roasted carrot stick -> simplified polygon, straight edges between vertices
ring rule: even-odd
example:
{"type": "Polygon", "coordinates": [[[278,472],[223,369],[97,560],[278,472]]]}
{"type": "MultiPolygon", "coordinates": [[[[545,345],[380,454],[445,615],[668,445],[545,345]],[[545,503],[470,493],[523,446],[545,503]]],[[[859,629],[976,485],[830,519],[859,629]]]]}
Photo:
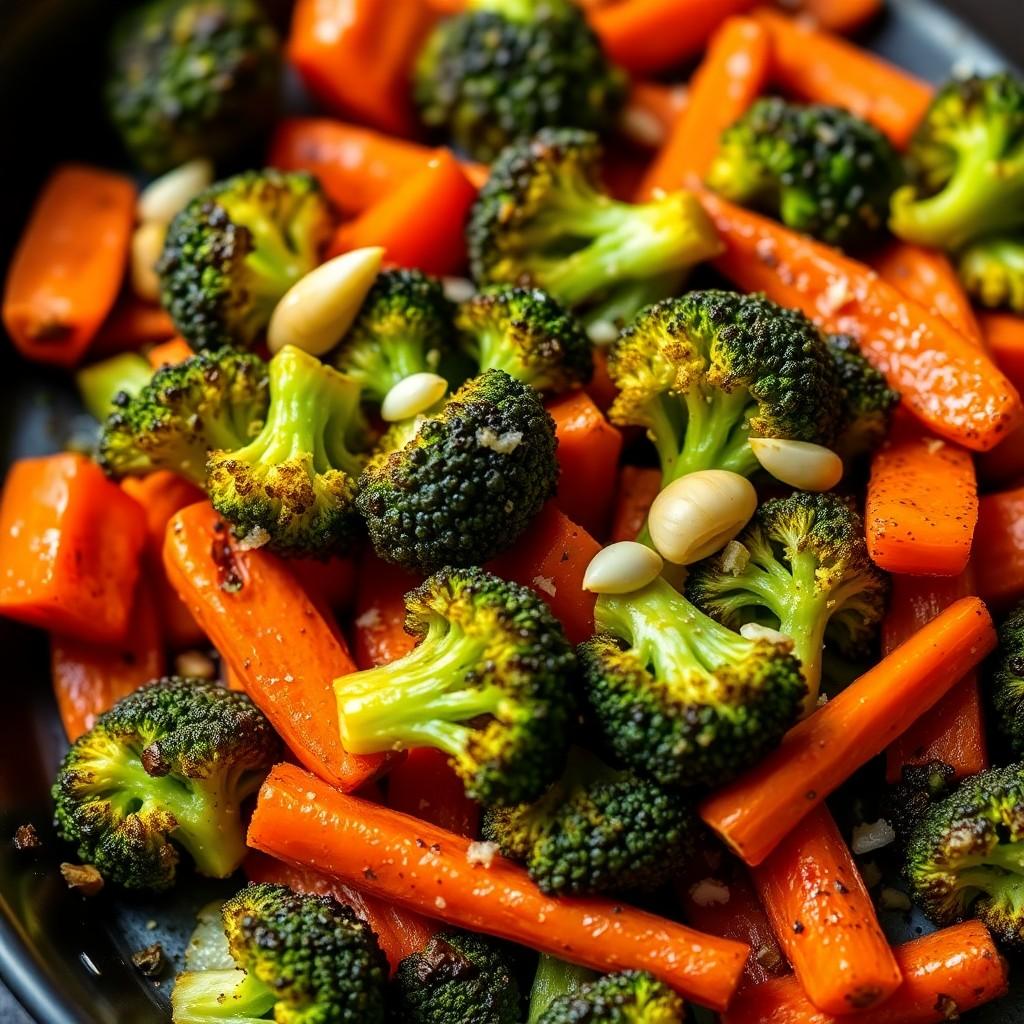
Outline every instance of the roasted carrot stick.
{"type": "Polygon", "coordinates": [[[661,475],[659,470],[648,467],[623,466],[619,474],[609,542],[615,542],[635,539],[645,526],[649,509],[661,486],[661,475]]]}
{"type": "MultiPolygon", "coordinates": [[[[986,928],[977,921],[969,921],[922,937],[895,948],[894,957],[905,982],[888,1001],[860,1019],[870,1019],[870,1024],[934,1024],[959,1019],[959,1015],[1005,994],[1008,988],[1007,965],[997,950],[986,928]]],[[[722,1018],[723,1024],[842,1024],[859,1018],[849,1015],[838,1017],[819,1011],[808,1001],[795,977],[775,979],[741,993],[722,1018]]]]}
{"type": "Polygon", "coordinates": [[[336,677],[356,670],[339,634],[323,616],[282,560],[263,550],[241,551],[230,542],[228,529],[207,504],[195,504],[178,512],[168,525],[163,559],[169,580],[256,705],[263,711],[296,757],[311,770],[346,789],[356,789],[379,772],[385,760],[380,756],[353,756],[341,746],[332,682],[336,677]]]}
{"type": "Polygon", "coordinates": [[[173,365],[182,362],[191,357],[194,353],[188,342],[180,336],[176,336],[164,342],[153,346],[146,355],[154,370],[167,365],[173,365]]]}
{"type": "Polygon", "coordinates": [[[796,13],[803,20],[808,20],[813,24],[830,32],[847,33],[860,27],[880,12],[883,7],[883,0],[799,0],[795,5],[789,0],[777,0],[777,6],[786,10],[791,14],[796,13]]]}
{"type": "Polygon", "coordinates": [[[412,749],[387,775],[387,803],[389,807],[438,826],[459,835],[472,839],[477,835],[480,813],[478,805],[466,796],[464,786],[450,765],[446,754],[431,748],[412,749]]]}
{"type": "Polygon", "coordinates": [[[403,596],[421,582],[418,577],[401,568],[385,562],[369,551],[364,556],[358,569],[353,644],[355,660],[361,670],[390,662],[408,653],[416,642],[404,628],[406,610],[403,596]]]}
{"type": "MultiPolygon", "coordinates": [[[[980,312],[979,319],[986,346],[996,364],[1019,391],[1024,385],[1024,318],[1009,313],[980,312]]],[[[1024,426],[1009,435],[992,451],[984,453],[979,460],[979,473],[986,482],[1004,487],[1024,477],[1024,426]]]]}
{"type": "Polygon", "coordinates": [[[798,823],[762,864],[752,869],[753,879],[776,936],[808,999],[820,1010],[832,1014],[862,1012],[881,1005],[899,986],[902,978],[879,922],[871,899],[846,844],[827,808],[820,805],[798,823]]]}
{"type": "Polygon", "coordinates": [[[721,133],[744,113],[761,92],[767,79],[770,61],[769,36],[765,29],[750,17],[729,18],[715,33],[703,61],[694,75],[686,107],[679,115],[666,142],[654,160],[641,185],[640,198],[648,198],[657,190],[670,191],[680,188],[693,176],[704,179],[716,154],[721,133]]]}
{"type": "Polygon", "coordinates": [[[1020,528],[1024,520],[1024,486],[986,495],[979,501],[979,516],[973,560],[979,595],[998,607],[1005,607],[1024,596],[1024,531],[1020,528]]]}
{"type": "Polygon", "coordinates": [[[939,435],[975,450],[988,450],[1023,421],[1024,413],[1016,389],[976,345],[960,336],[946,321],[904,296],[862,264],[842,256],[836,250],[791,231],[776,222],[736,206],[706,191],[701,197],[727,249],[715,262],[717,268],[745,291],[762,291],[781,305],[799,309],[830,332],[855,335],[865,356],[882,371],[913,413],[939,435]]]}
{"type": "Polygon", "coordinates": [[[665,143],[672,128],[688,101],[688,88],[681,84],[667,84],[649,81],[634,81],[631,85],[626,105],[619,118],[619,130],[630,142],[647,149],[660,149],[665,143]]]}
{"type": "Polygon", "coordinates": [[[61,165],[46,182],[15,251],[7,279],[3,302],[3,323],[19,351],[29,359],[70,367],[78,362],[113,307],[121,287],[135,214],[136,189],[128,178],[96,168],[74,164],[61,165]]]}
{"type": "Polygon", "coordinates": [[[748,950],[745,944],[714,938],[637,909],[598,898],[554,899],[543,895],[521,867],[497,855],[488,863],[472,855],[470,840],[393,810],[346,795],[290,764],[275,766],[261,790],[248,834],[249,846],[291,863],[315,868],[399,906],[435,916],[448,923],[498,936],[604,972],[631,968],[646,969],[697,1002],[719,1010],[727,1004],[737,985],[748,950]]]}
{"type": "Polygon", "coordinates": [[[994,648],[996,640],[991,618],[981,600],[968,597],[954,603],[845,690],[790,730],[779,747],[751,770],[705,799],[699,808],[702,817],[748,865],[763,862],[783,837],[857,768],[876,755],[946,693],[994,648]]]}
{"type": "Polygon", "coordinates": [[[142,301],[131,295],[122,295],[110,314],[103,322],[88,348],[90,357],[100,358],[126,351],[135,351],[147,345],[158,343],[174,336],[174,328],[169,316],[161,307],[142,301]]]}

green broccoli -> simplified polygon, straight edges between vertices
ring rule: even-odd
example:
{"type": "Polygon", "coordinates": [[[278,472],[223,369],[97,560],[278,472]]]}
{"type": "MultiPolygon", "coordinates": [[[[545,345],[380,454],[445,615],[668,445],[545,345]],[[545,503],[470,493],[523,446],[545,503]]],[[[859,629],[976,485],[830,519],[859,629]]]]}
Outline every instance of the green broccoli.
{"type": "Polygon", "coordinates": [[[845,416],[843,392],[825,337],[802,313],[781,307],[761,296],[707,289],[649,306],[622,333],[609,352],[608,371],[619,391],[608,414],[614,423],[645,427],[658,452],[664,484],[694,471],[713,468],[729,470],[748,476],[761,468],[747,440],[751,435],[832,444],[845,416]]]}
{"type": "Polygon", "coordinates": [[[360,413],[360,391],[358,383],[293,346],[285,346],[269,362],[270,405],[263,428],[244,448],[211,452],[207,465],[207,488],[215,509],[232,524],[237,537],[259,537],[279,554],[324,556],[349,549],[361,526],[354,502],[357,481],[366,458],[353,449],[369,446],[368,430],[360,413]]]}
{"type": "Polygon", "coordinates": [[[127,152],[148,172],[160,173],[196,157],[229,158],[268,129],[275,115],[282,64],[278,35],[256,0],[152,0],[125,13],[117,22],[111,44],[106,96],[108,112],[127,152]]]}
{"type": "Polygon", "coordinates": [[[562,629],[546,605],[533,591],[476,568],[442,570],[406,596],[406,629],[420,642],[409,654],[392,662],[335,679],[342,740],[347,751],[362,754],[419,746],[431,746],[447,753],[469,796],[487,803],[529,800],[537,796],[562,769],[574,707],[573,680],[575,658],[562,629]]]}
{"type": "Polygon", "coordinates": [[[760,505],[754,517],[736,540],[741,547],[714,555],[692,567],[685,584],[686,597],[707,614],[733,629],[752,622],[772,628],[791,638],[807,684],[806,711],[813,710],[818,700],[824,644],[834,644],[846,658],[869,651],[885,610],[888,587],[888,576],[874,565],[868,553],[862,518],[847,499],[830,493],[795,492],[788,497],[769,499],[760,505]]]}
{"type": "Polygon", "coordinates": [[[397,969],[392,985],[391,1019],[397,1024],[519,1024],[521,996],[510,949],[502,943],[483,935],[448,929],[431,938],[423,949],[404,958],[397,969]]]}
{"type": "Polygon", "coordinates": [[[472,0],[467,10],[439,22],[417,60],[414,73],[414,96],[423,124],[480,161],[491,162],[503,147],[548,126],[574,127],[602,132],[611,127],[626,95],[626,77],[609,63],[583,14],[571,0],[472,0]]]}
{"type": "Polygon", "coordinates": [[[212,185],[189,203],[172,221],[157,267],[161,289],[161,301],[179,333],[197,350],[230,345],[239,348],[251,348],[262,336],[278,302],[294,283],[318,265],[320,251],[331,229],[331,213],[316,179],[307,173],[266,170],[245,172],[212,185]]]}
{"type": "Polygon", "coordinates": [[[97,461],[112,476],[142,475],[160,469],[172,470],[201,487],[205,486],[207,456],[214,449],[229,450],[245,446],[262,427],[269,403],[267,363],[255,355],[225,348],[216,351],[199,353],[178,364],[161,367],[134,397],[122,391],[114,400],[115,408],[104,424],[98,444],[97,461]]]}
{"type": "Polygon", "coordinates": [[[680,870],[691,851],[692,811],[681,796],[630,770],[615,770],[583,750],[573,749],[564,775],[536,802],[489,808],[484,817],[483,838],[499,843],[503,855],[524,863],[532,880],[547,894],[615,893],[656,890],[680,870]]]}
{"type": "Polygon", "coordinates": [[[605,744],[620,762],[667,785],[719,785],[748,767],[775,746],[800,713],[808,691],[797,661],[786,644],[743,638],[704,614],[661,577],[640,590],[624,595],[599,595],[594,616],[598,634],[578,648],[588,709],[605,744]]]}
{"type": "Polygon", "coordinates": [[[932,805],[947,796],[955,784],[955,769],[947,763],[934,759],[922,764],[906,764],[902,767],[900,780],[889,788],[882,803],[883,815],[896,833],[899,846],[903,848],[932,805]]]}
{"type": "Polygon", "coordinates": [[[593,359],[590,341],[579,322],[546,293],[538,289],[499,285],[486,288],[458,308],[456,323],[462,347],[482,371],[489,369],[502,369],[514,378],[540,391],[561,392],[587,384],[593,373],[593,359]]]}
{"type": "Polygon", "coordinates": [[[552,1002],[561,997],[575,995],[584,984],[595,980],[600,976],[590,969],[575,965],[546,954],[540,954],[531,989],[527,1020],[527,1024],[536,1024],[552,1002]]]}
{"type": "Polygon", "coordinates": [[[683,1001],[673,990],[647,972],[628,970],[603,976],[594,981],[585,983],[576,992],[555,998],[537,1019],[535,1024],[683,1024],[685,1013],[683,1001]]]}
{"type": "Polygon", "coordinates": [[[998,627],[999,645],[993,663],[992,680],[992,697],[998,728],[1006,737],[1015,756],[1024,756],[1024,602],[1011,610],[998,627]]]}
{"type": "Polygon", "coordinates": [[[385,560],[428,573],[447,565],[481,564],[508,547],[523,533],[555,489],[558,473],[554,425],[535,391],[499,370],[490,370],[466,383],[437,414],[424,420],[414,438],[382,458],[372,460],[361,478],[357,506],[363,515],[376,553],[385,560]]]}
{"type": "Polygon", "coordinates": [[[885,376],[877,370],[864,358],[856,341],[848,335],[828,335],[827,340],[841,387],[845,396],[842,423],[832,448],[845,460],[852,461],[872,453],[888,435],[891,414],[899,401],[899,394],[888,386],[885,376]]]}
{"type": "Polygon", "coordinates": [[[958,256],[958,272],[964,287],[971,296],[982,305],[989,308],[1007,308],[1016,313],[1024,313],[1024,235],[999,235],[981,239],[968,245],[958,256]]]}
{"type": "Polygon", "coordinates": [[[890,223],[893,233],[907,241],[955,252],[972,241],[997,232],[1012,232],[1024,227],[1024,83],[1007,72],[951,82],[938,92],[910,144],[908,155],[910,183],[897,190],[892,197],[890,223]]]}
{"type": "Polygon", "coordinates": [[[346,906],[329,897],[296,893],[281,885],[251,884],[222,904],[219,929],[201,924],[196,936],[187,956],[186,971],[177,977],[171,998],[173,1024],[255,1024],[259,1021],[277,1021],[283,1024],[384,1024],[387,971],[386,960],[371,930],[346,906]]]}
{"type": "Polygon", "coordinates": [[[604,192],[599,179],[601,151],[597,136],[585,131],[561,128],[542,130],[530,139],[505,149],[498,158],[471,211],[467,231],[471,270],[477,284],[506,283],[537,286],[572,310],[595,305],[614,308],[624,322],[642,305],[674,292],[687,269],[718,254],[722,248],[716,231],[694,194],[681,190],[641,205],[614,200],[604,192]],[[659,281],[670,291],[653,295],[651,285],[659,281]]]}
{"type": "Polygon", "coordinates": [[[96,866],[106,879],[132,889],[164,890],[174,884],[181,845],[191,856],[199,873],[224,878],[236,870],[245,853],[244,828],[239,816],[239,803],[257,790],[267,772],[281,754],[281,742],[267,720],[246,696],[201,679],[164,677],[123,698],[74,743],[61,764],[52,791],[59,837],[76,845],[81,859],[96,866]]]}
{"type": "Polygon", "coordinates": [[[708,174],[708,186],[732,201],[751,206],[777,217],[787,226],[842,248],[856,248],[874,241],[885,229],[891,197],[902,179],[901,161],[888,139],[873,126],[843,109],[821,105],[800,105],[777,98],[760,99],[723,133],[719,150],[708,174]]]}

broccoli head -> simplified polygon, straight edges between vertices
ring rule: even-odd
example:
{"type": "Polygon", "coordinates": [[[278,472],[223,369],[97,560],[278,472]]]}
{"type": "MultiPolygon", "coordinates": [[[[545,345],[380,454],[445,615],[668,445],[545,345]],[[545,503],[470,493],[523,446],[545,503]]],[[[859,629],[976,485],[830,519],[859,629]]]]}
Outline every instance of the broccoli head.
{"type": "Polygon", "coordinates": [[[270,405],[262,430],[243,448],[211,452],[207,466],[207,486],[214,508],[232,524],[236,537],[258,538],[272,550],[285,555],[323,556],[348,550],[361,525],[354,503],[357,480],[366,459],[352,449],[369,443],[360,410],[360,391],[358,383],[293,346],[285,346],[269,362],[270,405]]]}
{"type": "Polygon", "coordinates": [[[157,267],[161,289],[161,301],[179,333],[197,350],[228,345],[248,349],[264,334],[275,306],[294,283],[317,266],[321,248],[331,229],[331,213],[316,179],[308,174],[269,169],[246,172],[218,182],[193,199],[172,221],[157,267]]]}
{"type": "Polygon", "coordinates": [[[639,591],[624,595],[599,595],[594,615],[599,634],[579,647],[585,697],[593,720],[606,746],[623,763],[665,785],[721,785],[771,750],[799,716],[808,691],[797,661],[786,644],[743,638],[701,612],[661,577],[639,591]]]}
{"type": "Polygon", "coordinates": [[[423,124],[479,160],[491,162],[503,147],[548,126],[569,126],[601,132],[611,127],[626,95],[626,77],[608,61],[581,10],[569,0],[473,0],[465,11],[438,23],[415,64],[414,96],[423,124]]]}
{"type": "Polygon", "coordinates": [[[473,277],[478,284],[507,283],[539,287],[572,310],[597,304],[615,309],[620,320],[627,321],[639,306],[674,293],[688,268],[719,253],[722,248],[716,231],[695,195],[682,190],[641,205],[614,200],[602,190],[599,179],[601,151],[597,136],[587,131],[561,128],[541,130],[529,140],[507,147],[499,156],[471,211],[466,235],[473,277]],[[650,285],[660,281],[667,290],[654,295],[650,285]],[[622,297],[632,297],[633,309],[622,297]]]}
{"type": "Polygon", "coordinates": [[[355,917],[353,911],[330,897],[300,894],[280,885],[253,883],[222,904],[220,927],[200,936],[204,949],[190,949],[186,972],[177,977],[171,999],[173,1024],[253,1024],[264,1019],[287,1024],[384,1024],[387,962],[370,928],[355,917]]]}
{"type": "Polygon", "coordinates": [[[888,139],[873,126],[843,109],[821,105],[800,105],[777,98],[760,99],[723,133],[719,150],[709,172],[708,186],[732,201],[754,207],[779,218],[785,225],[842,248],[855,248],[870,242],[885,230],[891,195],[903,178],[900,160],[888,139]]]}
{"type": "Polygon", "coordinates": [[[990,308],[1006,308],[1016,313],[1024,313],[1024,235],[999,235],[982,239],[968,245],[958,256],[958,271],[962,282],[968,293],[983,306],[990,308]]]}
{"type": "Polygon", "coordinates": [[[862,519],[847,499],[830,493],[795,492],[788,497],[765,500],[736,541],[743,547],[738,560],[735,547],[696,564],[688,575],[685,586],[688,599],[715,619],[735,630],[750,622],[772,627],[792,639],[807,685],[807,712],[816,706],[820,684],[824,643],[834,644],[845,658],[868,652],[885,610],[889,579],[869,558],[862,519]]]}
{"type": "Polygon", "coordinates": [[[614,423],[645,427],[657,448],[665,484],[693,471],[716,468],[751,476],[760,466],[747,440],[751,436],[792,439],[830,446],[841,426],[844,410],[843,393],[825,337],[803,314],[783,308],[761,296],[714,290],[698,291],[648,307],[621,334],[609,353],[608,370],[619,392],[608,414],[614,423]]]}
{"type": "Polygon", "coordinates": [[[998,232],[1014,231],[1024,226],[1024,84],[1010,72],[950,82],[936,94],[910,145],[908,156],[910,183],[897,190],[892,197],[890,227],[897,236],[914,243],[954,251],[979,238],[998,232]]]}
{"type": "Polygon", "coordinates": [[[205,486],[207,456],[212,449],[235,449],[247,444],[263,425],[269,401],[267,364],[255,355],[225,348],[216,351],[199,353],[182,362],[160,368],[134,396],[123,391],[114,397],[114,409],[103,425],[97,448],[97,462],[113,477],[143,475],[159,469],[171,470],[201,487],[205,486]]]}
{"type": "Polygon", "coordinates": [[[469,796],[487,803],[529,800],[537,797],[561,770],[567,746],[567,733],[574,706],[572,680],[576,660],[562,629],[546,605],[533,591],[476,568],[442,570],[406,596],[406,630],[420,642],[409,654],[390,663],[335,679],[342,741],[347,751],[362,754],[412,747],[434,747],[447,753],[469,796]]]}
{"type": "Polygon", "coordinates": [[[683,1001],[673,990],[647,972],[628,970],[607,975],[582,985],[576,992],[555,998],[537,1019],[536,1024],[683,1024],[685,1013],[683,1001]]]}
{"type": "Polygon", "coordinates": [[[256,0],[152,0],[125,13],[118,21],[112,38],[106,96],[109,115],[128,153],[143,169],[158,174],[199,156],[217,160],[231,157],[270,126],[275,113],[282,65],[278,35],[256,0]]]}
{"type": "Polygon", "coordinates": [[[612,769],[592,755],[579,749],[572,750],[566,772],[537,802],[489,808],[484,817],[483,837],[499,844],[502,854],[525,864],[532,880],[547,894],[618,893],[632,891],[654,891],[679,871],[692,851],[692,812],[681,796],[632,771],[612,769]]]}
{"type": "Polygon", "coordinates": [[[423,421],[413,439],[381,458],[372,460],[361,478],[357,506],[363,515],[376,552],[382,559],[428,573],[447,565],[480,565],[514,543],[555,490],[558,473],[554,425],[535,391],[499,370],[490,370],[464,384],[438,413],[423,421]]]}
{"type": "Polygon", "coordinates": [[[245,852],[244,830],[239,811],[240,802],[255,791],[281,752],[280,740],[264,716],[246,696],[201,679],[166,676],[123,698],[74,743],[61,764],[52,790],[56,827],[61,838],[76,845],[81,859],[96,866],[106,879],[134,889],[164,890],[174,884],[180,846],[190,854],[199,873],[224,878],[238,867],[245,852]]]}
{"type": "Polygon", "coordinates": [[[994,659],[991,683],[993,694],[992,698],[999,730],[1007,737],[1011,749],[1016,756],[1024,756],[1024,603],[1017,605],[1000,624],[998,633],[999,645],[994,659]]]}
{"type": "Polygon", "coordinates": [[[449,929],[432,937],[423,949],[404,958],[399,965],[392,984],[391,1015],[396,1024],[519,1024],[521,996],[509,948],[495,939],[479,934],[449,929]]]}
{"type": "Polygon", "coordinates": [[[844,460],[853,460],[872,453],[887,436],[892,412],[899,401],[899,395],[888,386],[885,376],[864,358],[856,341],[848,335],[828,335],[827,341],[844,396],[842,424],[832,447],[844,460]]]}
{"type": "Polygon", "coordinates": [[[540,391],[560,392],[581,386],[589,381],[593,372],[593,358],[589,339],[579,322],[546,293],[538,289],[499,285],[486,288],[458,308],[456,319],[462,347],[482,371],[489,369],[501,369],[516,379],[540,391]]]}
{"type": "Polygon", "coordinates": [[[916,828],[933,804],[947,796],[955,784],[955,770],[949,763],[935,759],[921,764],[904,764],[899,781],[889,788],[882,805],[884,816],[894,829],[900,846],[904,847],[916,828]]]}

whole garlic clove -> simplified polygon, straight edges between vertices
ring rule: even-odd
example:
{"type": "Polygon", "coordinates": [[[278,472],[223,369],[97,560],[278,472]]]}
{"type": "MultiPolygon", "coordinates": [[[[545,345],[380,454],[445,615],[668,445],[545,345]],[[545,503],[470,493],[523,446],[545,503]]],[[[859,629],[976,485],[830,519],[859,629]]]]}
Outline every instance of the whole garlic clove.
{"type": "Polygon", "coordinates": [[[842,460],[836,453],[825,447],[814,443],[783,439],[751,437],[748,443],[761,466],[777,479],[801,490],[819,492],[828,491],[837,485],[842,477],[844,468],[842,460]]]}
{"type": "Polygon", "coordinates": [[[153,222],[166,225],[196,196],[213,182],[213,164],[205,158],[197,158],[167,172],[154,180],[143,189],[137,201],[137,217],[141,223],[153,222]]]}
{"type": "Polygon", "coordinates": [[[132,289],[139,298],[147,302],[156,303],[160,298],[160,280],[155,268],[163,249],[167,229],[165,224],[152,221],[140,225],[134,230],[131,240],[130,267],[130,277],[132,289]]]}
{"type": "Polygon", "coordinates": [[[611,544],[597,553],[587,567],[582,585],[584,590],[597,593],[622,594],[641,589],[659,576],[664,564],[662,557],[648,546],[633,541],[624,541],[611,544]]]}
{"type": "Polygon", "coordinates": [[[393,386],[385,396],[381,406],[381,418],[387,422],[395,422],[411,418],[428,409],[439,401],[447,391],[448,384],[444,377],[428,372],[421,372],[406,377],[393,386]]]}

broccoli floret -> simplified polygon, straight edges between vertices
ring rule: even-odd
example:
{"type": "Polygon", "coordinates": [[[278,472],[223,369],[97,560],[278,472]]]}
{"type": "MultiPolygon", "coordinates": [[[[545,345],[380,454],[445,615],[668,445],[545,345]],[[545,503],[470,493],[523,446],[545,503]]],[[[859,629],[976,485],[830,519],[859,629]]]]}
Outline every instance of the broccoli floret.
{"type": "Polygon", "coordinates": [[[648,307],[623,331],[609,353],[608,370],[619,391],[609,414],[614,423],[645,427],[658,450],[664,484],[693,471],[714,468],[750,475],[760,467],[748,442],[749,435],[832,444],[844,416],[843,392],[824,335],[801,313],[783,308],[763,297],[716,290],[698,291],[648,307]]]}
{"type": "Polygon", "coordinates": [[[75,375],[76,384],[83,403],[89,413],[102,423],[117,408],[139,392],[151,379],[154,371],[148,360],[137,352],[125,352],[91,364],[77,371],[75,375]]]}
{"type": "Polygon", "coordinates": [[[485,162],[491,162],[503,147],[550,125],[603,131],[611,126],[627,92],[625,75],[609,63],[580,9],[569,0],[473,0],[466,11],[441,21],[427,41],[417,61],[414,74],[414,96],[424,125],[439,132],[458,148],[485,162]]]}
{"type": "Polygon", "coordinates": [[[567,772],[536,802],[487,809],[483,825],[484,838],[498,843],[504,855],[524,863],[533,881],[547,894],[569,894],[639,891],[655,891],[678,871],[692,852],[692,812],[681,796],[630,770],[615,770],[581,749],[571,751],[567,772]]]}
{"type": "Polygon", "coordinates": [[[955,783],[955,771],[951,765],[936,759],[923,764],[908,764],[903,766],[900,781],[889,788],[883,803],[884,818],[892,825],[901,848],[905,845],[932,805],[947,796],[955,783]]]}
{"type": "Polygon", "coordinates": [[[734,630],[749,622],[772,627],[792,639],[807,685],[807,712],[815,708],[821,681],[822,654],[825,643],[834,644],[845,658],[869,651],[885,609],[888,588],[886,575],[874,565],[868,554],[863,521],[847,499],[833,494],[794,492],[790,497],[765,500],[737,540],[743,549],[743,558],[719,553],[695,565],[688,575],[685,586],[687,598],[709,615],[734,630]]]}
{"type": "Polygon", "coordinates": [[[214,449],[230,450],[244,446],[262,428],[269,401],[267,364],[259,357],[226,347],[217,351],[199,353],[178,364],[161,367],[134,397],[124,392],[115,398],[115,409],[106,420],[98,443],[97,460],[110,476],[142,475],[160,469],[172,470],[201,487],[205,486],[207,456],[214,449]]]}
{"type": "Polygon", "coordinates": [[[191,856],[199,873],[224,878],[238,867],[245,852],[244,829],[239,817],[239,803],[256,790],[281,752],[280,740],[266,719],[246,696],[201,679],[164,677],[123,698],[74,743],[61,764],[52,790],[56,827],[61,838],[76,845],[81,859],[96,866],[107,880],[135,889],[163,890],[174,884],[181,845],[191,856]]]}
{"type": "Polygon", "coordinates": [[[480,370],[499,369],[538,390],[550,392],[560,392],[581,386],[589,381],[593,373],[593,358],[589,339],[578,321],[546,293],[538,289],[498,285],[485,289],[459,307],[456,320],[462,347],[476,363],[480,370]]]}
{"type": "Polygon", "coordinates": [[[1017,605],[1001,623],[998,631],[999,645],[993,664],[992,679],[993,701],[998,727],[1007,738],[1011,749],[1018,756],[1024,756],[1024,603],[1017,605]]]}
{"type": "Polygon", "coordinates": [[[953,794],[929,808],[909,839],[906,857],[906,871],[915,900],[935,923],[946,926],[969,916],[977,916],[1003,944],[1024,948],[1024,889],[1021,866],[1024,860],[1024,765],[1019,763],[987,770],[962,782],[953,794]]]}
{"type": "Polygon", "coordinates": [[[665,785],[721,785],[772,749],[799,716],[808,689],[788,645],[761,640],[748,640],[705,615],[661,577],[644,588],[626,595],[599,595],[594,617],[599,634],[579,647],[586,701],[605,744],[619,761],[665,785]]]}
{"type": "Polygon", "coordinates": [[[595,134],[575,129],[543,129],[531,139],[506,148],[498,158],[470,213],[467,236],[472,273],[477,284],[508,283],[540,287],[572,310],[598,303],[615,307],[623,322],[637,311],[623,303],[623,295],[646,303],[665,296],[650,294],[649,285],[659,279],[675,291],[683,271],[721,252],[716,230],[695,195],[682,190],[641,205],[614,200],[604,192],[599,180],[601,149],[595,134]]]}
{"type": "Polygon", "coordinates": [[[195,198],[172,220],[157,267],[161,288],[161,301],[179,333],[197,350],[228,345],[246,349],[258,341],[266,329],[275,306],[293,284],[318,265],[320,250],[331,229],[331,214],[316,179],[307,173],[266,170],[246,172],[214,184],[195,198]]]}
{"type": "Polygon", "coordinates": [[[958,256],[958,271],[962,282],[968,293],[983,306],[991,308],[1007,308],[1017,313],[1024,313],[1024,235],[1005,236],[1001,235],[982,239],[967,246],[958,256]]]}
{"type": "Polygon", "coordinates": [[[848,335],[828,335],[827,341],[844,396],[842,424],[832,447],[844,460],[854,460],[872,453],[887,436],[892,412],[899,401],[899,394],[888,386],[885,376],[877,370],[864,358],[856,341],[848,335]]]}
{"type": "Polygon", "coordinates": [[[442,570],[406,596],[406,630],[420,642],[409,654],[390,663],[339,678],[334,682],[344,748],[358,754],[420,746],[432,746],[448,754],[469,795],[486,803],[527,801],[539,795],[561,770],[567,745],[567,731],[574,708],[572,680],[576,661],[562,629],[546,605],[533,591],[476,568],[442,570]]]}
{"type": "Polygon", "coordinates": [[[199,156],[216,160],[231,157],[270,126],[275,114],[282,65],[278,35],[258,3],[253,0],[153,0],[126,13],[118,21],[112,39],[106,94],[109,115],[127,151],[143,169],[157,174],[199,156]]]}
{"type": "Polygon", "coordinates": [[[253,883],[226,901],[221,909],[221,931],[215,938],[203,939],[212,947],[204,951],[201,966],[192,966],[177,978],[171,999],[173,1024],[253,1024],[264,1019],[289,1024],[384,1024],[387,963],[372,931],[350,909],[330,897],[300,894],[280,885],[253,883]]]}
{"type": "Polygon", "coordinates": [[[336,368],[360,383],[364,398],[380,404],[392,387],[408,376],[422,372],[440,372],[443,357],[452,347],[454,307],[445,296],[441,282],[417,270],[396,268],[381,272],[364,300],[357,318],[332,358],[336,368]]]}
{"type": "Polygon", "coordinates": [[[718,153],[709,172],[708,185],[727,198],[778,217],[784,224],[837,246],[854,249],[872,241],[885,229],[891,195],[903,178],[900,160],[888,139],[870,124],[840,108],[821,105],[800,105],[777,98],[764,98],[757,102],[723,133],[718,153]]]}
{"type": "Polygon", "coordinates": [[[384,560],[429,573],[443,566],[481,564],[514,543],[555,490],[558,473],[554,424],[535,391],[499,370],[490,370],[464,384],[438,414],[424,420],[414,438],[382,459],[372,460],[361,478],[357,502],[377,554],[384,560]]]}
{"type": "Polygon", "coordinates": [[[555,998],[537,1020],[536,1024],[682,1024],[685,1018],[685,1008],[682,1000],[673,990],[647,972],[627,970],[603,976],[594,981],[583,984],[575,993],[555,998]]]}
{"type": "Polygon", "coordinates": [[[1009,72],[951,82],[938,92],[910,144],[908,155],[910,183],[897,190],[892,197],[890,227],[901,239],[954,252],[973,240],[998,232],[1014,231],[1024,226],[1024,84],[1009,72]]]}
{"type": "Polygon", "coordinates": [[[366,458],[352,449],[368,442],[360,410],[359,384],[294,346],[285,346],[269,362],[270,405],[262,431],[243,448],[211,452],[207,467],[207,486],[214,508],[232,524],[237,537],[258,536],[273,550],[281,554],[323,556],[348,550],[361,525],[354,503],[356,484],[366,458]]]}
{"type": "Polygon", "coordinates": [[[392,984],[391,1018],[397,1024],[519,1024],[521,996],[510,951],[505,945],[484,935],[449,929],[431,938],[422,950],[406,957],[401,961],[392,984]]]}

